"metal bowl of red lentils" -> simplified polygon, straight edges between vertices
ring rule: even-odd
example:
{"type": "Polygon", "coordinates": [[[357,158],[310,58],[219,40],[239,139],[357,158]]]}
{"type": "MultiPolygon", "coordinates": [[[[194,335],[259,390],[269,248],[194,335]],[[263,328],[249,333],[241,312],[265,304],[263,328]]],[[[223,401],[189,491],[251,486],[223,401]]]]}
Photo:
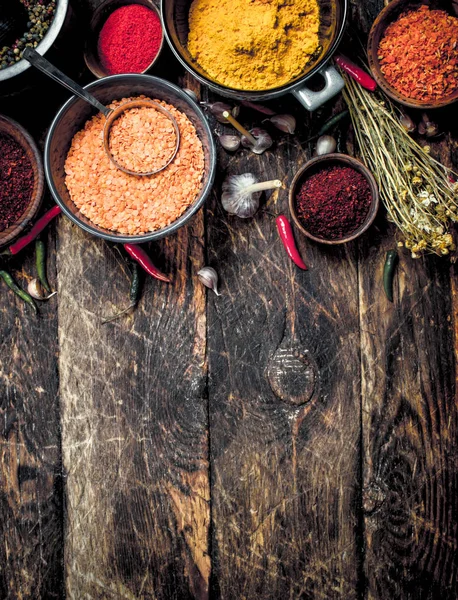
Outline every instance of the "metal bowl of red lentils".
{"type": "Polygon", "coordinates": [[[304,235],[316,242],[332,245],[345,243],[354,240],[367,231],[375,219],[379,206],[379,194],[375,179],[365,165],[355,158],[342,154],[330,154],[313,158],[298,171],[291,184],[289,195],[289,204],[291,215],[296,226],[304,235]]]}
{"type": "Polygon", "coordinates": [[[368,60],[373,75],[381,89],[394,100],[408,107],[420,109],[438,108],[458,101],[458,4],[435,0],[425,0],[414,2],[410,0],[392,0],[381,12],[373,23],[368,40],[368,60]]]}
{"type": "MultiPolygon", "coordinates": [[[[53,121],[47,136],[44,155],[47,182],[57,203],[71,220],[87,232],[110,241],[124,243],[142,243],[170,235],[187,223],[203,204],[213,185],[216,161],[216,150],[211,131],[203,112],[195,101],[180,88],[160,78],[138,74],[123,74],[103,78],[85,87],[103,104],[114,107],[132,99],[145,98],[158,102],[176,118],[180,135],[178,152],[167,167],[153,175],[145,176],[130,175],[116,168],[106,155],[103,144],[103,129],[105,117],[101,113],[97,113],[85,102],[75,97],[66,102],[53,121]]],[[[127,154],[137,145],[124,137],[121,141],[127,154]]],[[[134,122],[137,129],[142,113],[134,112],[134,122]]]]}
{"type": "Polygon", "coordinates": [[[22,232],[35,216],[41,204],[44,191],[44,173],[41,155],[33,139],[25,129],[15,121],[3,115],[0,115],[0,247],[8,244],[22,232]]]}

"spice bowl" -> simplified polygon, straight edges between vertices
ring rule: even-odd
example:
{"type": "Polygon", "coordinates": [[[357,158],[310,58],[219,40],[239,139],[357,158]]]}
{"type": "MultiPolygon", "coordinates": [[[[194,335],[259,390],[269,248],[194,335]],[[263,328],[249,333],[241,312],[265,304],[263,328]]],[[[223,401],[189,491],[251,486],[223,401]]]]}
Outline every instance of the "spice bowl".
{"type": "Polygon", "coordinates": [[[341,244],[354,240],[367,231],[375,219],[379,206],[379,196],[377,184],[372,174],[363,163],[356,159],[347,155],[335,153],[316,157],[307,162],[296,174],[291,184],[289,194],[289,206],[291,215],[294,222],[298,229],[306,236],[313,241],[324,244],[333,245],[341,244]],[[363,221],[354,229],[347,234],[335,239],[331,239],[324,237],[320,237],[307,229],[299,215],[297,204],[297,197],[302,185],[314,175],[332,168],[333,167],[345,167],[353,169],[356,173],[362,176],[367,183],[370,195],[370,205],[363,221]]]}
{"type": "Polygon", "coordinates": [[[161,53],[164,42],[164,33],[162,25],[160,12],[152,0],[105,0],[97,8],[94,12],[89,25],[89,32],[85,41],[84,58],[86,65],[93,75],[99,79],[103,77],[113,75],[105,69],[99,56],[98,43],[100,33],[108,17],[116,10],[122,7],[136,4],[152,10],[157,16],[161,25],[161,39],[159,47],[153,59],[141,73],[146,73],[151,69],[158,59],[161,53]]]}
{"type": "MultiPolygon", "coordinates": [[[[422,6],[426,6],[433,10],[441,10],[454,17],[458,17],[458,7],[457,3],[440,0],[423,0],[415,2],[411,0],[393,0],[384,7],[375,20],[371,28],[368,39],[367,52],[370,69],[375,80],[382,90],[391,98],[397,102],[411,108],[418,109],[430,109],[439,108],[453,103],[458,100],[458,86],[450,93],[435,100],[425,101],[409,97],[396,89],[388,82],[382,70],[379,57],[379,45],[389,25],[393,23],[405,12],[418,9],[422,6]]],[[[440,30],[439,37],[442,43],[444,33],[440,30]]],[[[402,50],[405,54],[405,44],[402,50]]]]}
{"type": "Polygon", "coordinates": [[[34,218],[39,209],[42,201],[44,190],[44,172],[42,158],[40,153],[33,139],[30,135],[20,124],[6,116],[0,114],[0,135],[5,135],[11,137],[24,149],[26,157],[30,160],[33,173],[33,187],[28,205],[19,217],[8,227],[0,232],[0,247],[7,245],[19,235],[34,218]]]}
{"type": "MultiPolygon", "coordinates": [[[[172,234],[187,223],[203,204],[210,192],[214,181],[216,166],[216,148],[210,127],[200,106],[185,92],[175,85],[159,78],[143,74],[123,74],[103,78],[92,82],[85,87],[101,103],[106,105],[115,100],[143,95],[154,100],[163,101],[170,104],[188,118],[193,126],[202,146],[203,158],[203,172],[199,190],[185,210],[177,218],[161,228],[142,233],[128,233],[106,228],[87,217],[73,201],[66,183],[65,163],[75,134],[80,131],[94,114],[94,110],[88,103],[77,97],[73,96],[64,104],[57,114],[48,132],[44,154],[45,175],[52,194],[65,215],[86,232],[112,242],[137,244],[159,239],[172,234]]],[[[164,203],[169,198],[165,194],[164,203]]],[[[165,170],[152,177],[163,174],[165,170]]]]}

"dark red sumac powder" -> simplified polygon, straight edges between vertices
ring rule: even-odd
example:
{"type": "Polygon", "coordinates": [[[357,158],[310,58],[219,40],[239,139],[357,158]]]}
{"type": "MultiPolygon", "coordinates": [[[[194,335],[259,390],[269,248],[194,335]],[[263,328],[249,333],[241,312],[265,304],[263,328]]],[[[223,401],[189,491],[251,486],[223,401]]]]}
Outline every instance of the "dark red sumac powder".
{"type": "Polygon", "coordinates": [[[159,51],[162,39],[162,28],[160,20],[156,12],[143,5],[135,4],[130,4],[117,9],[107,19],[101,30],[98,41],[98,51],[100,60],[104,69],[110,74],[129,73],[141,73],[149,66],[159,51]]]}
{"type": "Polygon", "coordinates": [[[296,210],[299,219],[306,229],[314,236],[331,240],[338,240],[350,234],[360,227],[367,217],[371,203],[372,198],[370,186],[365,177],[353,168],[345,166],[335,166],[328,168],[324,168],[312,175],[303,182],[296,197],[296,210]]]}
{"type": "Polygon", "coordinates": [[[25,151],[19,143],[10,136],[0,133],[0,232],[9,227],[18,220],[25,211],[31,199],[34,186],[34,176],[31,162],[27,156],[25,151]]]}

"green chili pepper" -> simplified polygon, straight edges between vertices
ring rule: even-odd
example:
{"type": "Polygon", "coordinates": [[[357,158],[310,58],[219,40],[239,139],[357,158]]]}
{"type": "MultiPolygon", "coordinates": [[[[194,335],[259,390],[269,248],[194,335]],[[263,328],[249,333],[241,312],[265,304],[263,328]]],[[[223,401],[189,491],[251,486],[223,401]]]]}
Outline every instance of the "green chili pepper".
{"type": "Polygon", "coordinates": [[[324,134],[330,130],[340,121],[349,115],[348,109],[345,109],[332,117],[324,123],[318,132],[318,137],[324,134]]]}
{"type": "Polygon", "coordinates": [[[39,280],[47,292],[51,294],[51,290],[47,280],[46,269],[46,247],[43,241],[37,238],[35,247],[36,251],[36,265],[38,277],[39,280]]]}
{"type": "Polygon", "coordinates": [[[383,277],[383,281],[384,289],[387,299],[391,302],[393,302],[393,282],[395,270],[398,259],[398,255],[396,250],[392,249],[386,253],[386,258],[384,266],[383,277]]]}
{"type": "Polygon", "coordinates": [[[17,285],[12,276],[7,272],[3,270],[0,270],[0,276],[14,293],[30,306],[32,307],[35,313],[37,313],[37,308],[31,296],[17,285]]]}
{"type": "Polygon", "coordinates": [[[141,292],[141,284],[140,271],[138,263],[132,261],[132,276],[130,289],[130,293],[129,295],[132,306],[136,306],[139,300],[141,292]]]}
{"type": "Polygon", "coordinates": [[[115,320],[127,313],[136,307],[140,298],[142,278],[141,273],[142,271],[139,266],[136,262],[132,261],[132,273],[130,289],[129,296],[130,302],[129,306],[120,312],[110,317],[102,319],[102,323],[104,324],[115,320]]]}

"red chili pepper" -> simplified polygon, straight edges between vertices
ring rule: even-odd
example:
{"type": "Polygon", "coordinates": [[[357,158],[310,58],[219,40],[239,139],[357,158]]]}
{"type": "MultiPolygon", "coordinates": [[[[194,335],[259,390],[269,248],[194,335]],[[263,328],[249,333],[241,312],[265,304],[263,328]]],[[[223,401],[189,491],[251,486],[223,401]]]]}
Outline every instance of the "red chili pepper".
{"type": "Polygon", "coordinates": [[[145,251],[140,246],[132,244],[126,243],[124,247],[129,255],[136,261],[140,264],[140,265],[147,273],[156,278],[162,281],[170,283],[171,282],[170,278],[157,269],[145,251]]]}
{"type": "Polygon", "coordinates": [[[36,222],[28,233],[21,237],[7,249],[0,254],[4,255],[15,255],[18,253],[34,240],[56,216],[62,212],[59,206],[56,205],[47,212],[36,222]]]}
{"type": "Polygon", "coordinates": [[[377,84],[375,80],[365,71],[354,63],[344,55],[338,55],[334,57],[334,59],[338,66],[354,79],[357,82],[363,87],[368,90],[373,91],[377,88],[377,84]]]}
{"type": "Polygon", "coordinates": [[[303,261],[296,246],[291,226],[287,218],[283,215],[279,215],[276,219],[277,228],[281,239],[286,250],[289,256],[294,263],[300,268],[307,271],[307,267],[303,261]]]}

